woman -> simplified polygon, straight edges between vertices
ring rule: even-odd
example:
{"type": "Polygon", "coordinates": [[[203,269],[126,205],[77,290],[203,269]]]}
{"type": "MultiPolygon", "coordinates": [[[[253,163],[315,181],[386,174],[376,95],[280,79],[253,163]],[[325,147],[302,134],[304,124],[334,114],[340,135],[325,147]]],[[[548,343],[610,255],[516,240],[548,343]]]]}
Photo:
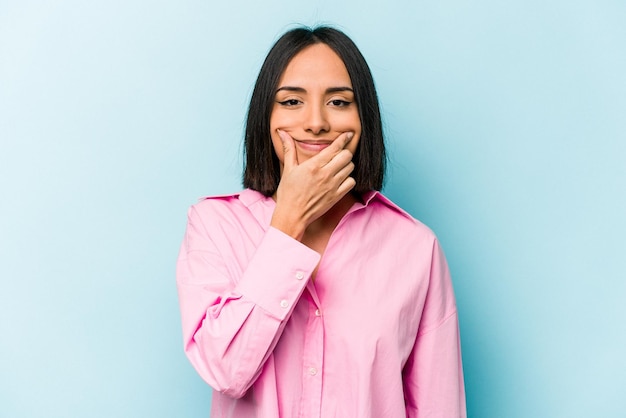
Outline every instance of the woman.
{"type": "Polygon", "coordinates": [[[261,69],[250,102],[245,135],[246,163],[242,193],[206,198],[190,208],[186,235],[180,252],[177,273],[186,354],[200,375],[214,388],[211,417],[465,417],[465,403],[456,306],[445,258],[432,232],[378,192],[382,188],[385,154],[377,96],[370,70],[355,44],[342,32],[325,26],[314,29],[299,28],[285,33],[271,49],[261,69]]]}

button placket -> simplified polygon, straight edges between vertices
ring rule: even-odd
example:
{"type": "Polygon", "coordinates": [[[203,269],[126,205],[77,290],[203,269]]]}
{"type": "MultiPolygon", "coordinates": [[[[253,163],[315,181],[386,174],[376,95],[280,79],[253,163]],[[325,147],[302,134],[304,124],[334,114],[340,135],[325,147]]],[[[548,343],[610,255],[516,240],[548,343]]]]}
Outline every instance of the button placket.
{"type": "Polygon", "coordinates": [[[318,305],[311,298],[309,301],[309,314],[306,326],[303,357],[302,358],[302,376],[303,392],[307,394],[307,402],[303,402],[301,406],[301,415],[306,416],[317,417],[321,416],[321,400],[324,360],[324,325],[322,320],[320,320],[321,312],[318,305]]]}

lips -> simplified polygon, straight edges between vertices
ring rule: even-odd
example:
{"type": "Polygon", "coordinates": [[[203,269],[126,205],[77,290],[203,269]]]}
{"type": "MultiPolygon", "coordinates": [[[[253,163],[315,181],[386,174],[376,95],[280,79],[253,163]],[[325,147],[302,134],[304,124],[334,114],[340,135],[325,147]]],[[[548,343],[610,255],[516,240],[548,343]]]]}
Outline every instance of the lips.
{"type": "Polygon", "coordinates": [[[298,147],[304,150],[312,152],[318,152],[324,149],[330,145],[333,142],[329,140],[294,140],[294,141],[298,147]]]}

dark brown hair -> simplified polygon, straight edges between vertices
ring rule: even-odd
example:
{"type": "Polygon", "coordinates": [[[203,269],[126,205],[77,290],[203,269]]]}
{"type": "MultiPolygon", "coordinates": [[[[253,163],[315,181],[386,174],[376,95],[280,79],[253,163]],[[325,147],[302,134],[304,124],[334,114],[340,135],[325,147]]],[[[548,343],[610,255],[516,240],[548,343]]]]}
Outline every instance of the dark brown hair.
{"type": "Polygon", "coordinates": [[[371,190],[380,190],[383,184],[386,160],[383,132],[378,99],[371,71],[364,58],[352,40],[341,31],[327,26],[321,26],[314,28],[298,28],[288,31],[278,39],[269,52],[259,72],[249,105],[245,133],[245,167],[243,177],[243,186],[260,192],[267,196],[272,195],[277,189],[280,179],[280,164],[274,150],[270,135],[270,118],[279,81],[287,66],[294,56],[307,47],[319,43],[328,45],[343,61],[351,80],[362,129],[359,144],[353,158],[355,168],[351,176],[356,180],[355,192],[362,193],[371,190]]]}

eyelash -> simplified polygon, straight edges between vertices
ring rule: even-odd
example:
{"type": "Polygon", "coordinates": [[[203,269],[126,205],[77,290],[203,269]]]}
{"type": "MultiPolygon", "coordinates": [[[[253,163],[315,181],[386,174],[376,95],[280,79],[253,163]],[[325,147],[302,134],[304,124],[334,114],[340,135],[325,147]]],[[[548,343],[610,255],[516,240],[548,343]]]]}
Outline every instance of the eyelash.
{"type": "MultiPolygon", "coordinates": [[[[296,106],[302,103],[302,102],[296,99],[290,99],[278,102],[280,105],[289,107],[296,106]]],[[[335,100],[331,100],[329,103],[337,107],[345,107],[349,106],[352,102],[344,100],[336,99],[335,100]]]]}
{"type": "Polygon", "coordinates": [[[301,103],[299,100],[295,99],[290,99],[286,100],[277,102],[281,105],[291,107],[291,106],[295,106],[301,103]]]}
{"type": "Polygon", "coordinates": [[[338,99],[336,99],[329,102],[334,106],[341,107],[345,107],[349,106],[352,102],[344,100],[338,99]]]}

